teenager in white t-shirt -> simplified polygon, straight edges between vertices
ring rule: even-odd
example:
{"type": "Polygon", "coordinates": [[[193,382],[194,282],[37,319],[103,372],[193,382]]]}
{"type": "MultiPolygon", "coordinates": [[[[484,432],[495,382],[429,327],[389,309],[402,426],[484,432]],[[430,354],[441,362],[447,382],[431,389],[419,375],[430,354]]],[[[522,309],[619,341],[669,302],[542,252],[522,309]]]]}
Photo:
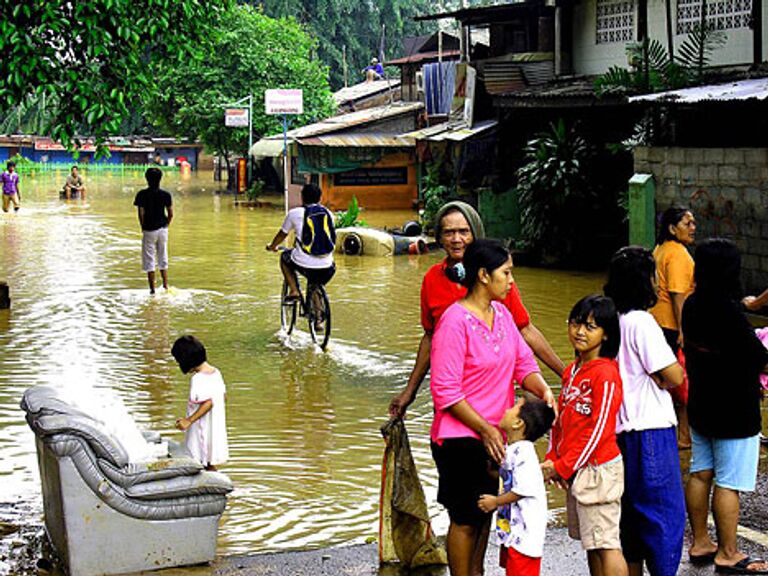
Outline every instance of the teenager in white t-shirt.
{"type": "Polygon", "coordinates": [[[625,488],[622,502],[621,537],[623,552],[629,566],[631,576],[641,576],[644,561],[651,576],[676,576],[682,553],[685,518],[685,506],[677,445],[676,418],[672,400],[668,390],[682,383],[683,373],[658,324],[647,311],[656,301],[655,278],[655,262],[650,251],[638,246],[621,248],[611,259],[608,281],[604,289],[606,295],[612,298],[620,315],[621,343],[617,359],[623,384],[623,401],[617,419],[617,438],[625,463],[625,488]]]}
{"type": "Polygon", "coordinates": [[[194,458],[201,462],[207,470],[217,470],[216,466],[225,463],[229,456],[226,426],[225,403],[226,390],[222,375],[216,368],[208,363],[205,347],[195,336],[181,336],[174,344],[171,351],[183,373],[192,375],[186,416],[176,421],[176,428],[185,431],[185,445],[194,458]]]}
{"type": "Polygon", "coordinates": [[[479,496],[478,507],[485,512],[497,511],[496,526],[497,539],[502,551],[502,563],[508,576],[539,576],[547,521],[547,506],[545,485],[537,454],[533,443],[551,428],[555,415],[554,410],[543,401],[536,399],[527,400],[520,398],[514,406],[506,411],[499,425],[506,435],[507,442],[505,456],[500,468],[503,490],[499,496],[486,494],[479,496]]]}
{"type": "Polygon", "coordinates": [[[286,300],[294,300],[299,298],[299,290],[295,274],[300,272],[310,283],[324,285],[331,280],[335,273],[336,269],[332,250],[324,254],[314,254],[310,251],[302,248],[301,243],[304,222],[305,210],[310,206],[319,205],[321,199],[322,191],[317,185],[307,184],[301,190],[302,206],[289,210],[280,229],[276,234],[271,242],[266,246],[266,250],[276,252],[279,246],[288,236],[290,232],[294,232],[296,247],[282,253],[280,261],[280,267],[289,289],[286,300]]]}

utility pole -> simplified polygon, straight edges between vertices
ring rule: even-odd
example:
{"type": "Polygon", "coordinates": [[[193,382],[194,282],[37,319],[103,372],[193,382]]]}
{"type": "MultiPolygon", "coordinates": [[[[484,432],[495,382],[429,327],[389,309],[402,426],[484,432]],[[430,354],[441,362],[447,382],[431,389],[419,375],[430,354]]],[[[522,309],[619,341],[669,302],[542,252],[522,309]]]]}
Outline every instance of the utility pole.
{"type": "Polygon", "coordinates": [[[346,45],[343,45],[342,50],[342,60],[343,72],[344,88],[348,87],[348,75],[347,70],[346,49],[346,45]]]}

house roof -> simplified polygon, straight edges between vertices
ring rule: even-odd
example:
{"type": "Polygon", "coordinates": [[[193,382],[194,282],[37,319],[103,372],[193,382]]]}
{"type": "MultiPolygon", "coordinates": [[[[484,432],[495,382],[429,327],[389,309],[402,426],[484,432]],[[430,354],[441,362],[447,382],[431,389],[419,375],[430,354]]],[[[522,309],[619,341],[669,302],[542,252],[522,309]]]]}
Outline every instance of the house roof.
{"type": "MultiPolygon", "coordinates": [[[[400,58],[390,60],[385,63],[387,65],[400,65],[423,62],[433,60],[437,61],[440,57],[440,53],[436,51],[432,52],[421,52],[400,58]]],[[[460,50],[444,50],[441,57],[445,60],[454,60],[460,57],[460,50]]]]}
{"type": "Polygon", "coordinates": [[[381,80],[369,82],[363,82],[343,88],[333,93],[333,97],[336,104],[340,106],[350,102],[357,102],[376,95],[385,93],[391,90],[393,91],[400,87],[401,81],[395,79],[386,81],[381,80]]]}
{"type": "Polygon", "coordinates": [[[599,106],[626,103],[626,96],[619,94],[605,94],[599,97],[595,94],[594,77],[572,77],[570,78],[558,78],[540,86],[531,86],[523,90],[496,95],[494,99],[494,105],[502,107],[527,108],[558,108],[566,106],[599,106]]]}
{"type": "Polygon", "coordinates": [[[466,25],[478,25],[504,22],[504,18],[516,15],[545,5],[544,0],[527,0],[529,1],[506,3],[497,5],[471,8],[465,8],[449,12],[424,15],[414,17],[414,20],[419,21],[436,20],[448,18],[453,18],[460,21],[466,25]]]}
{"type": "Polygon", "coordinates": [[[767,78],[753,79],[668,91],[659,93],[642,95],[629,98],[629,102],[658,102],[678,104],[687,104],[701,102],[712,102],[741,101],[754,99],[759,100],[768,100],[768,77],[767,78]]]}
{"type": "MultiPolygon", "coordinates": [[[[378,121],[415,113],[425,106],[420,102],[395,102],[388,105],[371,108],[331,117],[321,121],[288,131],[286,135],[290,142],[307,138],[345,131],[370,124],[378,121]]],[[[283,134],[277,134],[266,137],[254,144],[249,153],[255,156],[254,152],[264,156],[262,148],[257,148],[264,140],[278,141],[282,147],[283,134]]]]}
{"type": "Polygon", "coordinates": [[[470,129],[464,122],[452,123],[447,122],[405,134],[404,137],[435,142],[444,141],[449,141],[460,142],[493,128],[499,123],[495,120],[477,121],[470,129]]]}
{"type": "Polygon", "coordinates": [[[357,133],[346,133],[335,135],[324,135],[298,139],[297,141],[300,145],[305,146],[340,147],[368,147],[372,148],[389,147],[413,147],[415,144],[415,139],[406,135],[379,134],[357,133]]]}

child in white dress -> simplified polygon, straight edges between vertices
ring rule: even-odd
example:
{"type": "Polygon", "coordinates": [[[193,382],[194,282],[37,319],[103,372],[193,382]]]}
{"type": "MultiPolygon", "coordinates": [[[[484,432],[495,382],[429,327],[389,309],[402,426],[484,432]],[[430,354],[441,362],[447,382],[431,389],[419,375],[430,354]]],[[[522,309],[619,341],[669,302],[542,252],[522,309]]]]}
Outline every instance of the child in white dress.
{"type": "Polygon", "coordinates": [[[225,463],[229,455],[226,427],[225,400],[226,389],[222,376],[218,369],[208,363],[205,347],[196,337],[187,335],[177,339],[172,348],[171,352],[183,373],[192,375],[186,417],[180,418],[176,421],[176,427],[185,432],[185,444],[192,456],[201,462],[207,470],[216,470],[216,466],[225,463]]]}
{"type": "Polygon", "coordinates": [[[505,458],[499,469],[504,490],[499,496],[484,494],[479,497],[478,506],[485,512],[497,511],[496,533],[502,554],[502,563],[508,576],[539,576],[547,521],[547,506],[545,485],[537,454],[533,443],[551,428],[555,415],[554,410],[541,400],[520,398],[514,406],[506,411],[498,426],[506,433],[507,444],[505,458]]]}

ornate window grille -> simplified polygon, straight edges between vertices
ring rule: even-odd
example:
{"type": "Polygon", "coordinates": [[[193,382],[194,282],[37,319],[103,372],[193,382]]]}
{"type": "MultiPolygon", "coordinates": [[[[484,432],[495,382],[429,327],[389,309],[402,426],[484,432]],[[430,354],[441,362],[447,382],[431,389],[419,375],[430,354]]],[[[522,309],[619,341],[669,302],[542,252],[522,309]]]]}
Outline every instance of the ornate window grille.
{"type": "MultiPolygon", "coordinates": [[[[707,0],[707,8],[706,21],[711,28],[717,30],[723,30],[748,27],[750,22],[752,7],[752,0],[707,0]]],[[[678,0],[677,7],[677,34],[683,34],[689,33],[701,22],[701,0],[678,0]]]]}
{"type": "Polygon", "coordinates": [[[596,43],[601,44],[605,43],[630,42],[634,40],[634,27],[635,13],[634,0],[597,0],[596,25],[596,43]]]}

